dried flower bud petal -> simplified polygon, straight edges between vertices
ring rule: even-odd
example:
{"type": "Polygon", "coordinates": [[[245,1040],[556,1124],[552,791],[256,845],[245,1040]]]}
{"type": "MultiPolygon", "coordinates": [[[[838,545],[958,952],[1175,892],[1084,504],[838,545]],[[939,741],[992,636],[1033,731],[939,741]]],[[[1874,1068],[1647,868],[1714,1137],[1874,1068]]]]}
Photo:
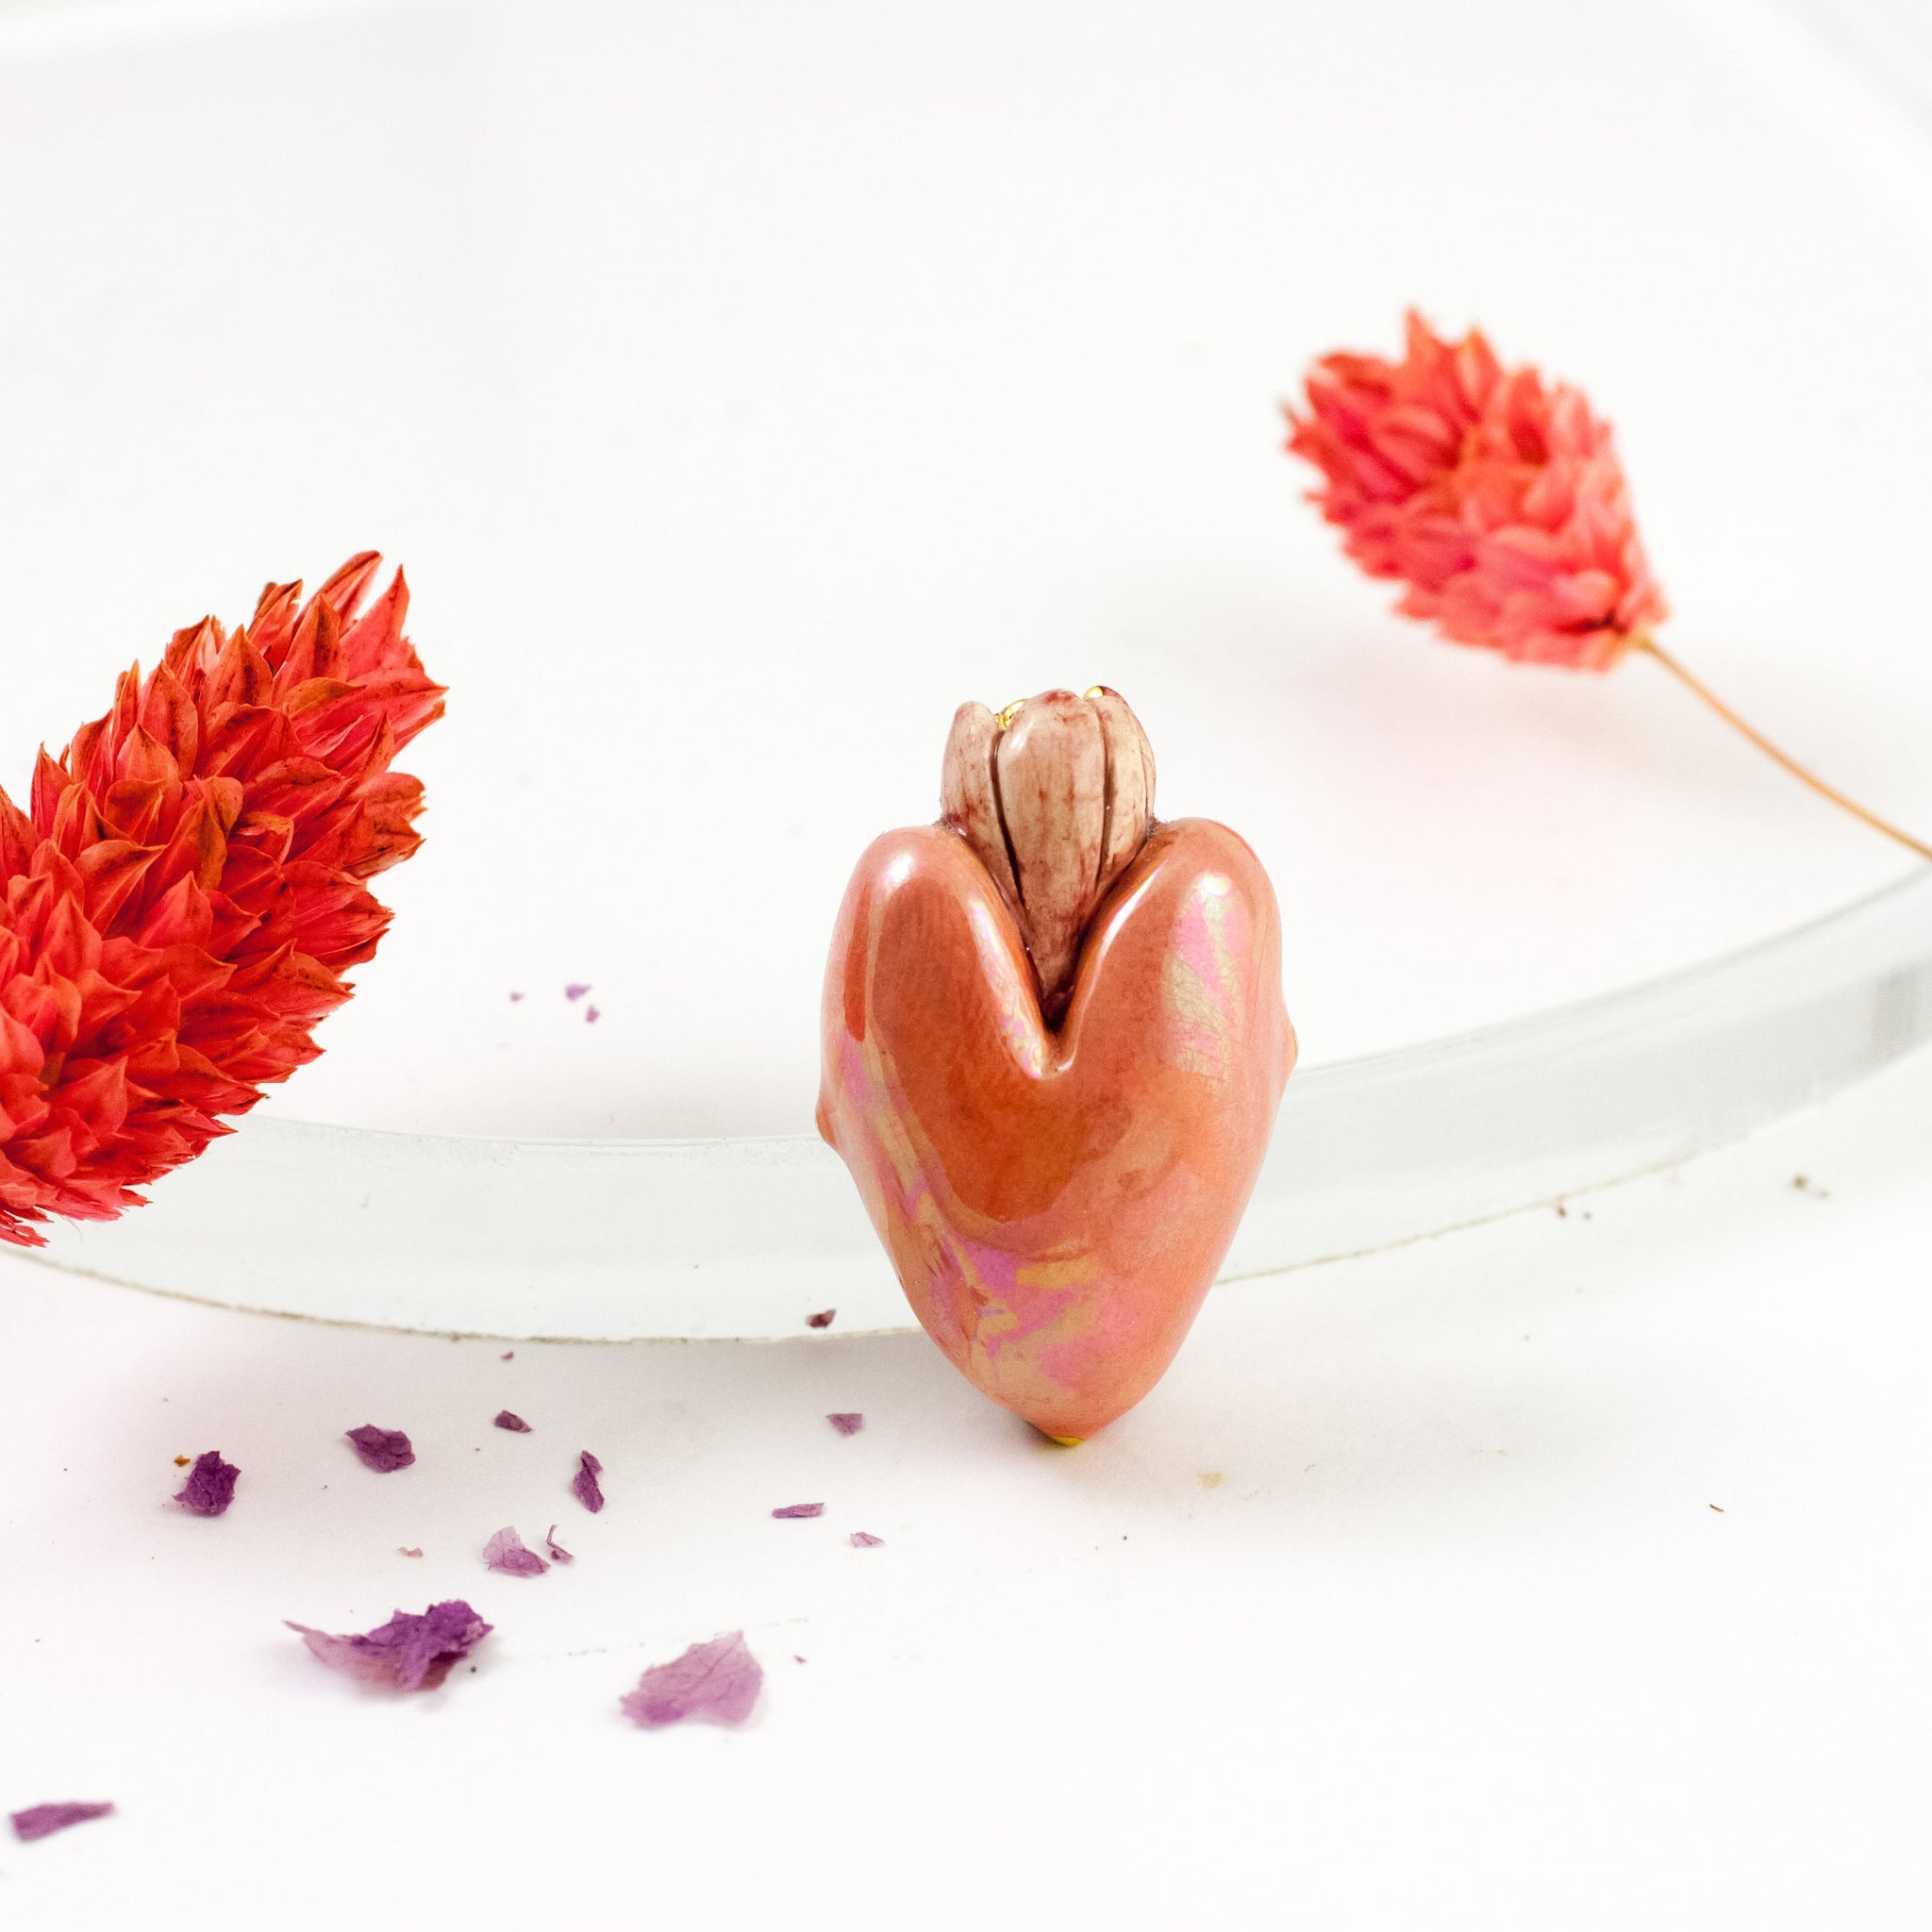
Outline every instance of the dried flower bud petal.
{"type": "Polygon", "coordinates": [[[1062,1007],[1082,935],[1095,902],[1105,817],[1106,755],[1099,722],[1091,705],[1069,691],[1052,691],[1024,704],[1001,737],[994,758],[999,797],[1024,910],[1027,943],[1046,1004],[1062,1007]]]}
{"type": "Polygon", "coordinates": [[[983,704],[968,701],[956,711],[942,762],[941,788],[941,821],[960,831],[1015,909],[1021,902],[1000,814],[993,758],[1002,730],[994,714],[983,704]]]}
{"type": "Polygon", "coordinates": [[[1048,691],[996,714],[975,702],[961,706],[955,716],[941,770],[941,822],[962,834],[1014,911],[1036,975],[1043,1017],[1057,1026],[1069,1004],[1081,941],[1103,898],[1141,847],[1153,824],[1154,760],[1143,732],[1125,700],[1105,686],[1080,696],[1064,690],[1048,691]]]}
{"type": "Polygon", "coordinates": [[[1119,693],[1107,687],[1095,687],[1086,694],[1100,721],[1106,752],[1106,819],[1097,897],[1103,897],[1143,842],[1150,827],[1155,784],[1154,754],[1138,719],[1119,693]]]}

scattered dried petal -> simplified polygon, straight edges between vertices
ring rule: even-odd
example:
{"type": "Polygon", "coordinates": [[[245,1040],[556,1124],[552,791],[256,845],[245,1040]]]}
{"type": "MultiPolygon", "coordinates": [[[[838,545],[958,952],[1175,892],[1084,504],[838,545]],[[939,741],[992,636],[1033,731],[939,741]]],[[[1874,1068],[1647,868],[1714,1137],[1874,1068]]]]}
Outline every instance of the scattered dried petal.
{"type": "Polygon", "coordinates": [[[546,1534],[546,1545],[553,1562],[562,1564],[573,1563],[575,1559],[574,1555],[558,1544],[555,1538],[555,1524],[553,1524],[546,1534]]]}
{"type": "Polygon", "coordinates": [[[493,1424],[496,1428],[515,1433],[532,1433],[531,1425],[515,1414],[506,1408],[498,1412],[493,1421],[493,1424]]]}
{"type": "Polygon", "coordinates": [[[345,1433],[364,1465],[376,1473],[391,1473],[411,1465],[416,1459],[408,1435],[401,1431],[386,1430],[373,1424],[365,1424],[345,1433]]]}
{"type": "Polygon", "coordinates": [[[526,1548],[515,1527],[504,1527],[489,1540],[484,1552],[486,1563],[491,1569],[513,1575],[525,1577],[542,1574],[549,1567],[544,1559],[526,1548]]]}
{"type": "Polygon", "coordinates": [[[808,1327],[819,1329],[829,1328],[837,1313],[836,1308],[828,1308],[807,1316],[806,1321],[808,1327]]]}
{"type": "Polygon", "coordinates": [[[585,1008],[585,1019],[588,1024],[596,1024],[601,1017],[601,1010],[596,1005],[592,1004],[585,1008]]]}
{"type": "Polygon", "coordinates": [[[524,1000],[525,996],[525,992],[513,991],[509,992],[508,998],[511,1003],[518,1003],[524,1000]]]}
{"type": "Polygon", "coordinates": [[[600,1512],[605,1504],[605,1499],[597,1479],[603,1467],[600,1460],[591,1452],[580,1452],[579,1469],[573,1480],[573,1490],[583,1506],[592,1513],[600,1512]]]}
{"type": "Polygon", "coordinates": [[[775,1519],[809,1519],[823,1516],[825,1507],[823,1502],[795,1504],[773,1509],[770,1514],[775,1519]]]}
{"type": "Polygon", "coordinates": [[[240,1468],[224,1460],[219,1451],[209,1451],[197,1457],[182,1489],[173,1498],[188,1511],[203,1517],[218,1517],[225,1513],[232,1502],[240,1468]]]}
{"type": "Polygon", "coordinates": [[[398,1553],[407,1557],[419,1558],[424,1555],[421,1547],[398,1546],[398,1553]]]}
{"type": "Polygon", "coordinates": [[[502,1354],[500,1359],[504,1361],[508,1361],[514,1358],[515,1351],[511,1350],[502,1354]]]}
{"type": "Polygon", "coordinates": [[[10,1822],[16,1839],[23,1842],[36,1840],[78,1824],[110,1814],[115,1808],[111,1803],[65,1802],[38,1805],[10,1814],[10,1822]]]}
{"type": "Polygon", "coordinates": [[[185,1455],[177,1455],[174,1459],[175,1466],[180,1468],[189,1466],[192,1458],[185,1455]]]}
{"type": "Polygon", "coordinates": [[[592,989],[590,983],[568,983],[563,990],[567,1001],[575,1002],[580,999],[592,989]]]}
{"type": "Polygon", "coordinates": [[[422,1616],[396,1611],[390,1622],[363,1635],[334,1635],[289,1621],[287,1626],[301,1635],[307,1647],[324,1663],[371,1685],[411,1692],[440,1687],[455,1664],[464,1659],[491,1629],[465,1601],[452,1600],[433,1605],[422,1616]]]}
{"type": "Polygon", "coordinates": [[[827,1414],[825,1419],[840,1435],[849,1437],[859,1432],[864,1427],[864,1415],[860,1412],[835,1412],[827,1414]]]}
{"type": "Polygon", "coordinates": [[[694,1718],[729,1725],[743,1724],[756,1706],[764,1672],[748,1649],[741,1630],[690,1646],[677,1659],[645,1670],[636,1690],[620,1700],[625,1712],[642,1727],[657,1727],[694,1718]]]}
{"type": "Polygon", "coordinates": [[[856,1548],[882,1547],[886,1540],[862,1530],[857,1530],[851,1533],[849,1540],[852,1546],[856,1548]]]}

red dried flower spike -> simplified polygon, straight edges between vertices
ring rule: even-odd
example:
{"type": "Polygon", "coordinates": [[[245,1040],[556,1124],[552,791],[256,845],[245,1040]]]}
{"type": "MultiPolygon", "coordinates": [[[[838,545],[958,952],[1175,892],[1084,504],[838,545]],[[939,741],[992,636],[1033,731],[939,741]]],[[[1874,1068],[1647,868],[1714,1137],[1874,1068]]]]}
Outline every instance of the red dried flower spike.
{"type": "Polygon", "coordinates": [[[1404,582],[1400,612],[1432,622],[1453,641],[1494,649],[1512,659],[1602,671],[1633,650],[1653,658],[1735,729],[1821,795],[1925,858],[1932,849],[1839,792],[1762,737],[1657,643],[1652,629],[1668,611],[1641,543],[1610,427],[1572,385],[1546,382],[1532,365],[1506,371],[1479,330],[1451,343],[1410,310],[1403,360],[1340,352],[1319,358],[1306,377],[1306,414],[1290,408],[1288,449],[1317,466],[1324,481],[1309,497],[1343,533],[1344,550],[1371,575],[1404,582]]]}
{"type": "Polygon", "coordinates": [[[123,675],[111,711],[80,730],[58,761],[42,751],[25,813],[0,791],[0,1241],[41,1245],[33,1225],[52,1214],[104,1221],[142,1201],[132,1190],[195,1157],[272,1084],[318,1056],[314,1025],[353,991],[341,972],[372,958],[391,917],[363,882],[417,850],[421,782],[390,770],[397,752],[442,712],[441,695],[402,633],[408,594],[401,572],[366,610],[358,610],[380,560],[368,552],[345,563],[304,606],[299,583],[267,587],[248,625],[230,633],[211,619],[176,633],[155,671],[123,675]]]}

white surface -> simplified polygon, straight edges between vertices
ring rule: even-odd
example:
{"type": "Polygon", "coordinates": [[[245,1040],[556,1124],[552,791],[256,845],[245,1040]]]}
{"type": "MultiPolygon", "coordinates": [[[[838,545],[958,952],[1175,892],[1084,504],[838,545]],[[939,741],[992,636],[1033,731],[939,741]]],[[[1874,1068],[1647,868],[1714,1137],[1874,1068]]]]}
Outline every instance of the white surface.
{"type": "Polygon", "coordinates": [[[1288,908],[1290,1001],[1311,1065],[1509,1017],[1683,966],[1845,902],[1900,870],[1892,852],[1754,759],[1642,663],[1604,681],[1525,672],[1433,642],[1341,561],[1278,445],[1275,408],[1308,357],[1337,343],[1392,345],[1407,300],[1584,383],[1618,423],[1682,650],[1741,705],[1882,809],[1932,824],[1919,562],[1932,493],[1917,434],[1931,404],[1926,143],[1906,109],[1782,15],[1747,6],[772,5],[539,5],[85,10],[0,26],[0,680],[6,779],[107,702],[114,671],[208,608],[242,615],[264,575],[321,573],[367,541],[408,562],[418,639],[453,706],[413,758],[431,782],[428,849],[391,882],[400,922],[319,1063],[269,1104],[300,1119],[521,1135],[804,1131],[816,1081],[813,1019],[823,941],[849,864],[876,830],[928,816],[953,704],[1104,677],[1130,692],[1156,738],[1165,808],[1223,817],[1260,849],[1288,908]],[[560,998],[566,979],[594,981],[598,1026],[560,998]]]}
{"type": "Polygon", "coordinates": [[[1932,1060],[1923,1057],[1829,1107],[1682,1172],[1462,1235],[1214,1296],[1171,1375],[1141,1408],[1081,1451],[1058,1452],[977,1397],[919,1336],[587,1347],[458,1343],[250,1317],[132,1294],[0,1260],[0,1358],[10,1364],[0,1628],[0,1809],[62,1797],[113,1798],[121,1814],[32,1846],[0,1841],[0,1914],[22,1932],[465,1925],[941,1928],[1025,1924],[1521,1931],[1924,1926],[1928,1904],[1927,1443],[1932,1060]],[[450,1592],[468,1596],[500,1630],[441,1694],[399,1703],[363,1695],[314,1664],[278,1620],[356,1629],[450,1592]],[[636,1732],[615,1707],[645,1664],[741,1624],[771,1675],[745,1731],[636,1732]],[[219,1445],[244,1472],[233,1510],[212,1523],[171,1510],[175,1455],[219,1445]],[[577,1564],[525,1582],[488,1574],[479,1549],[507,1522],[534,1541],[553,1519],[577,1564]],[[419,1464],[374,1477],[338,1438],[364,1420],[411,1431],[419,1464]],[[577,1448],[604,1457],[609,1507],[590,1519],[565,1487],[577,1448]],[[824,1499],[821,1522],[772,1522],[774,1506],[824,1499]],[[522,1438],[488,1426],[506,1403],[535,1426],[522,1438]],[[848,1441],[821,1419],[847,1407],[869,1419],[848,1441]]]}

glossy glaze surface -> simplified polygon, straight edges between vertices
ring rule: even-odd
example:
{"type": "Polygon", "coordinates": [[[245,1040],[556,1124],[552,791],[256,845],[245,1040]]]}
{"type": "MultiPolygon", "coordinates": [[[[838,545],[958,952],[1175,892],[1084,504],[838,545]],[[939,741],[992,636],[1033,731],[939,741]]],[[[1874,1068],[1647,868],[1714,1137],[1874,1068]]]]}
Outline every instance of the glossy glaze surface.
{"type": "Polygon", "coordinates": [[[1272,887],[1252,851],[1226,827],[1198,819],[1158,826],[1116,885],[1084,938],[1068,1017],[1057,1032],[1045,1027],[1013,913],[961,837],[943,826],[899,830],[876,840],[859,861],[840,911],[825,984],[820,1131],[847,1162],[920,1323],[982,1391],[1054,1437],[1085,1439],[1141,1400],[1172,1361],[1227,1249],[1255,1180],[1296,1049],[1280,991],[1280,924],[1272,887]]]}

